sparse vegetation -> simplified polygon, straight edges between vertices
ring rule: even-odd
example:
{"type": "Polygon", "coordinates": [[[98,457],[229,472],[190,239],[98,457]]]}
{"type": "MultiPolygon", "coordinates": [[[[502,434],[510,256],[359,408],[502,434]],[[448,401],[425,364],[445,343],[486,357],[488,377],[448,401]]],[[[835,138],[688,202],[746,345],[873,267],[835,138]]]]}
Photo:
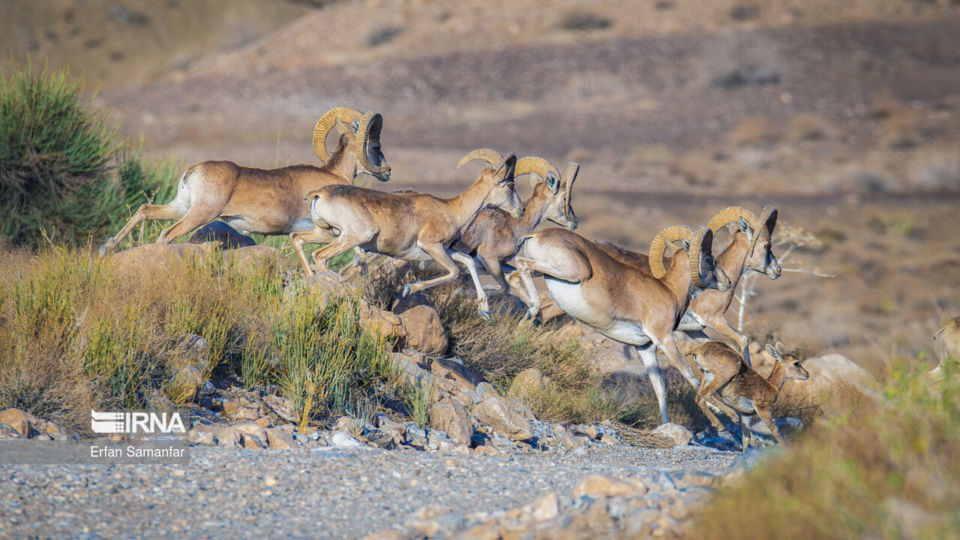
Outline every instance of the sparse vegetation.
{"type": "Polygon", "coordinates": [[[960,481],[960,374],[955,358],[945,365],[943,379],[933,385],[923,372],[910,368],[903,362],[894,366],[885,392],[889,407],[851,410],[847,416],[824,423],[804,434],[799,444],[780,453],[748,473],[742,481],[718,494],[698,518],[700,525],[693,535],[708,538],[744,537],[743,521],[729,518],[747,513],[758,518],[750,520],[750,538],[853,538],[876,537],[944,538],[960,536],[960,481]]]}
{"type": "Polygon", "coordinates": [[[361,330],[357,315],[357,301],[348,298],[328,303],[305,288],[288,285],[272,263],[241,268],[225,265],[218,251],[133,279],[114,270],[108,259],[101,261],[85,249],[55,248],[33,255],[25,251],[4,253],[2,264],[6,271],[0,280],[0,408],[14,407],[82,429],[91,408],[164,406],[165,397],[176,398],[178,392],[167,392],[180,369],[192,364],[205,376],[239,377],[247,387],[278,388],[297,404],[301,419],[320,420],[338,412],[357,409],[400,390],[387,358],[388,343],[361,330]],[[199,353],[181,345],[186,335],[200,335],[207,346],[199,353]]]}

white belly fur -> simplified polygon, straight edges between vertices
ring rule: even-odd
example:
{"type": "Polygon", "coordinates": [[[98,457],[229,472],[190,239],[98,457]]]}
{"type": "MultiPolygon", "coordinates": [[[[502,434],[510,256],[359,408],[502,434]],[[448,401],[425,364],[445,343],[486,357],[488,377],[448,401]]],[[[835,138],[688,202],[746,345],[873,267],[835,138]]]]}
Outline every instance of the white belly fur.
{"type": "Polygon", "coordinates": [[[638,322],[615,320],[611,322],[607,314],[597,312],[587,299],[580,285],[550,278],[545,278],[547,288],[557,305],[566,313],[610,338],[620,342],[640,346],[646,345],[651,341],[638,322]]]}

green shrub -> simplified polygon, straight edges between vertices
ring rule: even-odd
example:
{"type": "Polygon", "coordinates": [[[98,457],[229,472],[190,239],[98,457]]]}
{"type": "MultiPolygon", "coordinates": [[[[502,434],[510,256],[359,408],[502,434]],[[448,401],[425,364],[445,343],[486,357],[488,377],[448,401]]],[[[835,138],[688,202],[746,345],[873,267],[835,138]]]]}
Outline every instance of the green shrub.
{"type": "Polygon", "coordinates": [[[35,246],[40,244],[45,234],[74,245],[86,242],[91,236],[100,240],[116,231],[129,215],[130,209],[157,196],[167,199],[175,188],[176,169],[170,165],[144,166],[139,154],[117,139],[115,126],[103,112],[94,110],[82,95],[80,81],[71,81],[65,69],[49,74],[46,69],[37,73],[29,63],[26,67],[13,67],[10,73],[0,78],[0,236],[16,245],[35,246]]]}

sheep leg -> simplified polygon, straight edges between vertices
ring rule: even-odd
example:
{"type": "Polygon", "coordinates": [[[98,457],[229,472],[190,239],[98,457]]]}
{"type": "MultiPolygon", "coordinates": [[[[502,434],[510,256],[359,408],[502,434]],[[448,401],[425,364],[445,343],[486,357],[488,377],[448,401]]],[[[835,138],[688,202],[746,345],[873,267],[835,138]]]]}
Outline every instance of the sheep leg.
{"type": "Polygon", "coordinates": [[[770,429],[776,441],[782,446],[786,446],[787,444],[780,432],[773,419],[771,411],[769,407],[755,407],[755,411],[760,418],[770,429]]]}
{"type": "MultiPolygon", "coordinates": [[[[318,254],[324,249],[335,245],[339,239],[335,237],[331,242],[331,233],[329,229],[316,227],[310,231],[293,232],[290,235],[291,242],[308,278],[313,276],[313,270],[306,257],[303,247],[305,244],[322,243],[327,243],[327,245],[313,252],[312,257],[315,265],[318,265],[318,254]]],[[[326,261],[324,258],[323,263],[325,269],[326,261]]],[[[338,243],[335,247],[339,247],[338,243]]]]}
{"type": "Polygon", "coordinates": [[[668,331],[662,338],[655,340],[656,344],[662,349],[667,356],[671,364],[680,371],[683,376],[694,389],[698,388],[700,384],[689,361],[680,353],[674,337],[672,331],[668,331]]]}
{"type": "Polygon", "coordinates": [[[103,256],[118,245],[137,225],[145,221],[158,220],[177,220],[183,218],[185,213],[174,207],[172,203],[167,205],[146,204],[141,205],[131,218],[119,232],[114,236],[108,239],[104,244],[100,246],[99,255],[103,256]]]}
{"type": "Polygon", "coordinates": [[[532,273],[535,263],[532,259],[518,257],[513,258],[514,267],[518,269],[513,274],[518,276],[526,291],[527,295],[527,302],[528,309],[526,317],[536,323],[540,318],[542,303],[533,280],[532,273]]]}
{"type": "Polygon", "coordinates": [[[157,244],[166,244],[170,243],[217,218],[223,208],[223,204],[207,204],[195,204],[191,206],[184,216],[179,220],[169,227],[161,232],[156,241],[157,244]]]}
{"type": "Polygon", "coordinates": [[[707,417],[710,422],[719,432],[725,429],[723,425],[713,412],[708,406],[709,397],[722,385],[717,379],[714,373],[710,372],[705,372],[700,386],[697,390],[695,398],[695,402],[701,409],[707,417]]]}
{"type": "Polygon", "coordinates": [[[643,347],[636,347],[641,360],[644,364],[647,375],[654,390],[658,403],[662,424],[670,423],[666,403],[666,391],[657,359],[657,348],[655,344],[651,343],[643,347]]]}
{"type": "Polygon", "coordinates": [[[734,341],[742,352],[743,357],[748,366],[751,366],[748,343],[749,344],[747,337],[732,327],[727,319],[722,315],[713,315],[705,318],[707,326],[715,330],[724,336],[729,338],[734,341]]]}
{"type": "Polygon", "coordinates": [[[488,299],[479,279],[475,263],[472,257],[463,253],[451,251],[450,256],[452,260],[459,262],[468,270],[477,292],[478,300],[478,308],[480,316],[485,319],[490,319],[490,309],[488,299]]]}
{"type": "Polygon", "coordinates": [[[435,260],[448,273],[438,277],[428,280],[415,282],[404,285],[401,292],[401,297],[405,297],[413,293],[422,291],[457,279],[459,275],[459,269],[450,256],[450,251],[446,249],[444,245],[437,243],[425,244],[418,242],[418,246],[435,260]]]}
{"type": "Polygon", "coordinates": [[[496,281],[496,287],[486,288],[485,290],[489,296],[498,296],[506,293],[511,289],[504,278],[503,271],[501,266],[499,260],[485,256],[478,252],[477,257],[490,276],[496,281]]]}

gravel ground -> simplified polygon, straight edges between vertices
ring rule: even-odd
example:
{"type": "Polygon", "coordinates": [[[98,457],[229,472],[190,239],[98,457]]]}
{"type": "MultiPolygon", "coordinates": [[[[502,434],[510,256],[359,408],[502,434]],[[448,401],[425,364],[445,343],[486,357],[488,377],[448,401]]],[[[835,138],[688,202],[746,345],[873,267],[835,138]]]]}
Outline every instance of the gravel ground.
{"type": "Polygon", "coordinates": [[[728,472],[738,454],[699,447],[664,449],[617,446],[579,450],[562,455],[554,453],[482,456],[451,452],[319,449],[283,451],[192,447],[190,465],[100,465],[8,466],[0,468],[0,536],[156,537],[187,534],[192,537],[306,536],[328,538],[360,537],[402,523],[411,513],[428,504],[441,504],[461,512],[494,512],[528,504],[547,492],[568,493],[583,476],[596,473],[616,477],[650,475],[660,470],[702,471],[717,474],[728,472]]]}

